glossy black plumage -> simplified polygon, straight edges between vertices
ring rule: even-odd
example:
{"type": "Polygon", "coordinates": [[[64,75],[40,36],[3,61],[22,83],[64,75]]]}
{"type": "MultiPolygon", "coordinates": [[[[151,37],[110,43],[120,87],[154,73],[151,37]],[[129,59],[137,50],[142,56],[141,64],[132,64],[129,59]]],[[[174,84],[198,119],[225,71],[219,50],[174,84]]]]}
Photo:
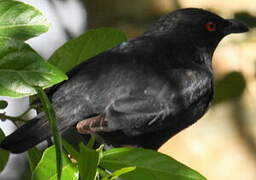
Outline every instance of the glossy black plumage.
{"type": "MultiPolygon", "coordinates": [[[[163,17],[148,31],[138,37],[123,43],[109,51],[103,53],[76,67],[70,74],[70,79],[58,87],[51,97],[58,119],[58,128],[63,131],[83,120],[100,114],[104,116],[104,125],[97,130],[97,134],[107,143],[115,146],[126,145],[134,145],[146,148],[156,149],[172,136],[195,122],[206,112],[213,97],[213,75],[211,62],[214,51],[220,40],[228,34],[249,31],[246,26],[235,20],[226,20],[212,13],[200,9],[191,8],[178,10],[163,17]],[[209,22],[215,24],[211,27],[207,27],[209,22]]],[[[1,143],[0,147],[16,153],[22,152],[35,145],[50,136],[49,124],[41,113],[37,119],[29,122],[8,137],[1,143]]]]}

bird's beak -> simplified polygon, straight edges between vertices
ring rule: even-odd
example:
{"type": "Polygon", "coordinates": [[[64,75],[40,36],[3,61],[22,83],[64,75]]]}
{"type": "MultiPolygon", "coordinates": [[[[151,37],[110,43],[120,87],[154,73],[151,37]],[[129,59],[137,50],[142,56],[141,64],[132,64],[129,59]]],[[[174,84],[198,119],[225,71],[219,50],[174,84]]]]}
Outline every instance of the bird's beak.
{"type": "Polygon", "coordinates": [[[239,33],[248,32],[249,30],[249,29],[245,24],[238,20],[234,19],[227,19],[227,20],[229,23],[228,27],[227,25],[223,32],[227,35],[228,34],[235,33],[239,33]]]}

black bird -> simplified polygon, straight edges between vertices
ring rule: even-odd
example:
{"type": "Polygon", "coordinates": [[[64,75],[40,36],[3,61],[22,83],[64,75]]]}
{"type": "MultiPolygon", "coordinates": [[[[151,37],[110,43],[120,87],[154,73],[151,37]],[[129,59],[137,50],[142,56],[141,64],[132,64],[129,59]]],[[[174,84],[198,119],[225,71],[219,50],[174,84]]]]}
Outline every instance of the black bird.
{"type": "MultiPolygon", "coordinates": [[[[177,10],[160,18],[152,28],[140,36],[123,43],[112,49],[94,57],[72,70],[70,74],[70,79],[61,84],[53,94],[51,98],[58,120],[58,128],[62,132],[75,125],[80,133],[95,133],[107,143],[115,146],[130,145],[146,148],[156,149],[172,136],[195,122],[205,114],[213,97],[213,81],[212,58],[215,48],[223,37],[231,33],[239,33],[249,31],[243,23],[233,19],[224,19],[213,13],[201,9],[190,8],[177,10]]],[[[42,112],[34,119],[30,121],[2,141],[0,147],[15,153],[23,152],[51,136],[48,121],[42,112]]]]}

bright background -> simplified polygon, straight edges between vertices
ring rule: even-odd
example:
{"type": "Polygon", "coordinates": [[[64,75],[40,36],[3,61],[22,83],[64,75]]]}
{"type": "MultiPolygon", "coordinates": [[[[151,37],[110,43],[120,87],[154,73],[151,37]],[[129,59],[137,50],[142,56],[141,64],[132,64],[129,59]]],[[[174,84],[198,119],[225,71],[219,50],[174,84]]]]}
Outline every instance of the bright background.
{"type": "MultiPolygon", "coordinates": [[[[209,0],[100,0],[22,0],[40,9],[48,18],[52,25],[51,30],[47,33],[28,42],[45,57],[49,57],[53,51],[69,39],[78,35],[85,31],[86,28],[107,27],[105,26],[115,27],[125,31],[130,38],[139,35],[153,23],[158,17],[178,8],[193,7],[208,9],[226,18],[232,18],[236,17],[243,20],[252,28],[250,33],[238,35],[231,35],[225,38],[219,45],[215,53],[213,62],[216,80],[216,101],[205,116],[192,126],[183,131],[171,139],[159,149],[160,151],[169,155],[198,171],[210,180],[256,180],[256,85],[256,32],[254,28],[256,25],[256,0],[227,0],[225,1],[209,0]]],[[[21,179],[13,174],[7,173],[4,179],[12,180],[21,179]]],[[[0,179],[4,176],[0,175],[0,179]]]]}

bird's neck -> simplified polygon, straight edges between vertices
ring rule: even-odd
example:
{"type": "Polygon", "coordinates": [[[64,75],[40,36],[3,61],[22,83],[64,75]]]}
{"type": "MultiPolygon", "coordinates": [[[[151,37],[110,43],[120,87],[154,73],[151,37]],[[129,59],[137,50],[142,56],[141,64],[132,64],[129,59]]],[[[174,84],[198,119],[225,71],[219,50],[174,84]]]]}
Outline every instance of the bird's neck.
{"type": "Polygon", "coordinates": [[[188,68],[194,65],[197,66],[201,66],[208,69],[211,73],[212,71],[212,58],[214,50],[211,48],[205,48],[194,44],[190,44],[185,42],[183,43],[178,43],[172,42],[169,44],[167,44],[161,47],[160,43],[159,46],[155,47],[158,50],[155,50],[162,53],[158,53],[161,59],[166,61],[165,63],[170,65],[170,67],[178,66],[183,67],[188,67],[188,68]]]}
{"type": "Polygon", "coordinates": [[[198,47],[197,50],[197,57],[202,65],[203,63],[206,68],[207,66],[207,68],[211,73],[213,72],[212,63],[212,59],[214,51],[213,49],[202,48],[198,47]]]}

